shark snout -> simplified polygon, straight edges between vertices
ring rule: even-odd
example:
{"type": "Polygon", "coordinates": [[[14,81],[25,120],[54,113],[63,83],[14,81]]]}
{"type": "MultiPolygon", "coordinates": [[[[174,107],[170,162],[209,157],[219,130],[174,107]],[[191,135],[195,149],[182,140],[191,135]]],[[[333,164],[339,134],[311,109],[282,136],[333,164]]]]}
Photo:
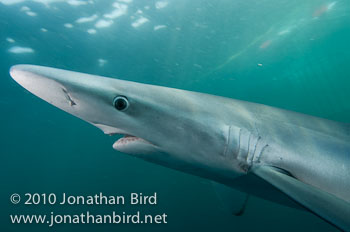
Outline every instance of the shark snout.
{"type": "Polygon", "coordinates": [[[102,130],[105,134],[112,134],[125,132],[118,128],[122,123],[122,113],[111,118],[110,116],[118,112],[113,105],[113,101],[118,94],[115,87],[120,85],[121,80],[87,74],[65,70],[47,67],[32,65],[15,65],[10,68],[10,76],[21,86],[33,94],[58,108],[62,110],[94,125],[102,130]]]}
{"type": "Polygon", "coordinates": [[[30,72],[26,71],[25,66],[21,65],[15,65],[11,67],[9,72],[11,77],[19,84],[23,87],[26,88],[27,85],[28,87],[33,84],[31,82],[30,72]]]}
{"type": "Polygon", "coordinates": [[[71,108],[77,104],[77,100],[74,99],[68,88],[67,84],[65,84],[63,79],[58,78],[44,71],[48,71],[42,68],[42,71],[39,67],[28,65],[16,65],[11,67],[10,72],[11,77],[19,84],[26,89],[35,95],[63,110],[67,111],[72,110],[71,108]]]}

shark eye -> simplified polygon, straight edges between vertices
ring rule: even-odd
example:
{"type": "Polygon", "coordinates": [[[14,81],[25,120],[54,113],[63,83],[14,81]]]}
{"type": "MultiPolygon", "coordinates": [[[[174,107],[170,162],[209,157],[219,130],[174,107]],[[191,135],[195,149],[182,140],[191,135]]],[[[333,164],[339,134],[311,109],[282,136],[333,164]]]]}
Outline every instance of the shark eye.
{"type": "Polygon", "coordinates": [[[124,96],[117,96],[116,98],[115,96],[114,103],[114,107],[119,111],[124,111],[129,107],[129,103],[127,98],[124,96]]]}

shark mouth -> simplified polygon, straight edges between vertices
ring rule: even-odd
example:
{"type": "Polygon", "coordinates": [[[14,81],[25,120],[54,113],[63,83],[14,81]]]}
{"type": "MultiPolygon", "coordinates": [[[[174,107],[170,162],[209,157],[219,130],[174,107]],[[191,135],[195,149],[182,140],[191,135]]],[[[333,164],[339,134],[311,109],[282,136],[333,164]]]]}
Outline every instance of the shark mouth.
{"type": "Polygon", "coordinates": [[[113,149],[114,148],[121,146],[127,146],[131,143],[140,142],[144,143],[148,143],[150,144],[149,142],[141,138],[135,136],[129,135],[125,134],[127,135],[125,135],[121,138],[116,141],[113,145],[113,149]]]}
{"type": "Polygon", "coordinates": [[[113,147],[116,150],[124,153],[133,154],[145,154],[156,151],[157,150],[157,146],[139,137],[134,136],[129,134],[125,131],[121,130],[117,128],[101,124],[95,123],[91,123],[95,126],[101,129],[105,134],[112,135],[125,135],[114,142],[113,147]]]}
{"type": "Polygon", "coordinates": [[[119,139],[113,144],[113,148],[118,151],[125,153],[132,154],[145,154],[152,153],[156,151],[156,146],[145,140],[141,138],[135,136],[129,135],[123,135],[125,136],[119,139]]]}

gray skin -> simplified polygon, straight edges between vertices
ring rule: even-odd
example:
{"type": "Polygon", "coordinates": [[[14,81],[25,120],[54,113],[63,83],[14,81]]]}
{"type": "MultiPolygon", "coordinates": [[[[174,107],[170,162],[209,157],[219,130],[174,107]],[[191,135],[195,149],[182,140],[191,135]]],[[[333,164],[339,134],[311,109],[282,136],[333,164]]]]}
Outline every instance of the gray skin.
{"type": "Polygon", "coordinates": [[[100,128],[107,134],[124,134],[130,137],[120,139],[113,145],[115,149],[164,166],[219,182],[244,192],[282,204],[293,206],[289,198],[255,175],[250,174],[260,166],[274,167],[303,183],[313,186],[318,190],[331,195],[347,205],[350,203],[350,130],[348,125],[268,106],[211,95],[126,81],[52,68],[30,65],[16,65],[11,68],[10,74],[15,81],[37,96],[57,107],[100,128]],[[114,99],[118,96],[125,96],[130,106],[124,111],[117,110],[114,105],[114,99]]]}

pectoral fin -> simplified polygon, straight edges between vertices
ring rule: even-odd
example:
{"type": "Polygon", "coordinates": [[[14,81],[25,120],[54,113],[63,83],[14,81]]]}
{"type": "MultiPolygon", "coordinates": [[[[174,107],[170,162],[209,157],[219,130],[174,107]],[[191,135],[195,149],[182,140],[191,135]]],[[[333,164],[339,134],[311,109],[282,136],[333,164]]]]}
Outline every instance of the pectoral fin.
{"type": "Polygon", "coordinates": [[[223,207],[231,213],[237,216],[241,216],[244,213],[249,196],[248,194],[238,191],[227,186],[216,182],[212,182],[212,184],[219,199],[223,207]]]}
{"type": "Polygon", "coordinates": [[[313,213],[344,231],[350,231],[350,204],[347,202],[335,196],[310,185],[302,182],[276,168],[267,166],[261,166],[252,171],[255,174],[271,184],[294,200],[295,201],[303,206],[313,213]]]}

